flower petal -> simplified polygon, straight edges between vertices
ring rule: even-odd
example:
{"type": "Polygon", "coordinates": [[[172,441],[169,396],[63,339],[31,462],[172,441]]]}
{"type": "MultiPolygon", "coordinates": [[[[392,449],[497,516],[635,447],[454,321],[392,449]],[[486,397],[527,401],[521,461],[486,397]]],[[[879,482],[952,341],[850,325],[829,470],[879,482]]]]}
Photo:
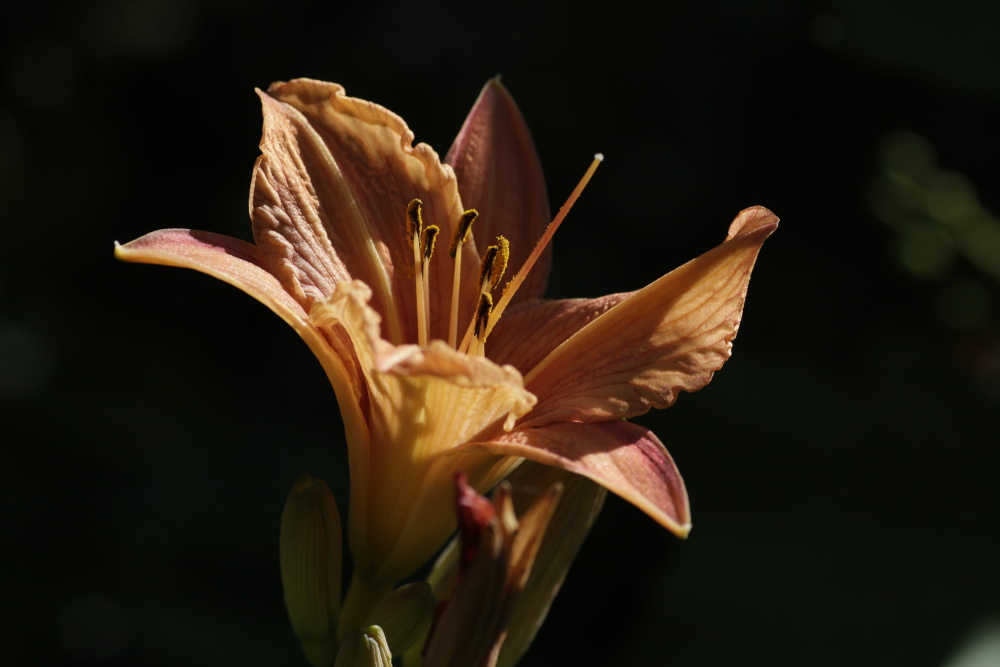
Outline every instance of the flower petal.
{"type": "Polygon", "coordinates": [[[263,266],[263,261],[256,247],[244,241],[214,233],[183,229],[166,229],[151,233],[124,245],[116,245],[115,255],[123,261],[191,268],[215,277],[235,286],[267,306],[293,328],[303,339],[322,364],[334,388],[349,432],[354,428],[363,428],[364,421],[359,414],[359,407],[364,399],[364,382],[344,331],[338,328],[319,329],[311,324],[303,308],[263,266]]]}
{"type": "Polygon", "coordinates": [[[489,358],[499,364],[509,364],[520,369],[532,369],[557,347],[586,325],[631,295],[633,293],[621,293],[591,299],[533,300],[524,302],[504,313],[489,339],[487,350],[489,358]]]}
{"type": "Polygon", "coordinates": [[[777,218],[768,210],[757,206],[742,212],[731,225],[729,240],[638,291],[581,329],[525,374],[525,385],[540,398],[537,406],[520,426],[539,426],[555,421],[598,421],[628,417],[673,404],[680,390],[695,391],[705,386],[730,355],[742,313],[749,277],[761,245],[777,226],[777,218]]]}
{"type": "Polygon", "coordinates": [[[475,487],[483,491],[499,481],[516,462],[505,462],[477,451],[458,456],[444,456],[469,440],[488,440],[507,430],[533,407],[536,398],[524,389],[519,371],[510,366],[499,366],[488,359],[461,354],[439,339],[423,349],[415,345],[394,346],[380,337],[380,317],[369,304],[372,292],[361,281],[340,284],[331,298],[312,307],[311,321],[319,327],[341,325],[350,336],[368,385],[370,440],[360,444],[349,441],[351,477],[350,536],[355,561],[369,582],[392,582],[410,574],[433,554],[454,528],[456,520],[450,509],[453,495],[453,474],[464,468],[475,487]]]}
{"type": "Polygon", "coordinates": [[[682,537],[690,531],[690,514],[687,494],[679,471],[664,446],[652,432],[638,425],[623,421],[601,423],[562,422],[534,429],[518,430],[484,443],[472,443],[461,449],[480,449],[499,455],[518,456],[585,476],[640,508],[663,526],[682,537]]]}
{"type": "MultiPolygon", "coordinates": [[[[406,205],[414,198],[422,199],[425,224],[438,226],[447,244],[463,211],[453,172],[427,144],[412,145],[413,135],[402,119],[377,104],[346,96],[340,85],[304,79],[274,84],[262,96],[265,120],[264,132],[252,190],[251,209],[257,242],[269,267],[293,294],[308,306],[332,295],[335,285],[351,278],[362,280],[373,289],[372,306],[383,316],[384,336],[396,344],[417,341],[412,249],[405,238],[406,205]]],[[[439,258],[430,269],[431,338],[446,338],[451,296],[452,264],[439,258]]],[[[467,245],[462,278],[468,295],[462,299],[462,321],[468,321],[475,303],[474,283],[479,261],[474,246],[467,245]]]]}
{"type": "MultiPolygon", "coordinates": [[[[478,210],[480,217],[473,226],[473,233],[480,248],[486,248],[498,234],[506,236],[510,242],[510,272],[518,270],[533,248],[552,218],[542,168],[528,128],[516,104],[499,79],[495,77],[485,85],[444,161],[454,167],[463,203],[478,210]]],[[[551,264],[552,247],[550,243],[514,297],[514,303],[543,295],[551,264]]]]}

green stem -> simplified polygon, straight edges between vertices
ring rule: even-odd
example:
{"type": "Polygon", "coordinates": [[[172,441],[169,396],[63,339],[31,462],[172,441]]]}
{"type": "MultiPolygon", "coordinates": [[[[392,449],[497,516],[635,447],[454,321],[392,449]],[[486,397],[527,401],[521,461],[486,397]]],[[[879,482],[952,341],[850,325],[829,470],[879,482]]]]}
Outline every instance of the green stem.
{"type": "Polygon", "coordinates": [[[351,582],[341,610],[338,632],[340,643],[344,642],[351,633],[358,628],[370,624],[372,613],[377,606],[392,590],[392,583],[373,583],[361,577],[355,572],[352,576],[351,582]]]}

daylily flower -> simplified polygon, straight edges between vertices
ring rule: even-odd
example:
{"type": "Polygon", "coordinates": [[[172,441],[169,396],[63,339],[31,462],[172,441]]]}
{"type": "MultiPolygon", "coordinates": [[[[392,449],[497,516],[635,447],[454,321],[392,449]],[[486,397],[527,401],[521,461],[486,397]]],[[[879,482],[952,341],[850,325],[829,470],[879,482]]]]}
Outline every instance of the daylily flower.
{"type": "Polygon", "coordinates": [[[679,536],[690,528],[688,500],[680,474],[655,434],[624,419],[673,404],[679,392],[701,389],[729,356],[741,315],[749,277],[761,244],[776,227],[777,217],[762,207],[746,209],[731,224],[726,242],[637,291],[594,299],[542,300],[551,248],[536,243],[548,226],[550,213],[541,169],[528,131],[513,100],[497,80],[487,83],[444,162],[427,144],[412,145],[413,135],[401,118],[376,104],[347,96],[340,85],[303,79],[273,85],[261,95],[264,117],[262,152],[255,166],[249,201],[255,244],[206,232],[176,229],[158,231],[115,249],[122,260],[193,268],[229,282],[267,305],[297,331],[321,362],[335,390],[346,430],[350,470],[349,540],[357,570],[341,618],[341,636],[355,628],[392,585],[425,562],[455,528],[452,479],[463,470],[477,492],[489,490],[525,458],[584,475],[630,501],[679,536]],[[503,292],[498,285],[505,253],[516,274],[503,292]],[[463,206],[474,206],[482,216],[463,243],[471,218],[463,206]],[[443,248],[433,255],[435,233],[443,248]],[[451,242],[456,260],[442,250],[451,242]]]}

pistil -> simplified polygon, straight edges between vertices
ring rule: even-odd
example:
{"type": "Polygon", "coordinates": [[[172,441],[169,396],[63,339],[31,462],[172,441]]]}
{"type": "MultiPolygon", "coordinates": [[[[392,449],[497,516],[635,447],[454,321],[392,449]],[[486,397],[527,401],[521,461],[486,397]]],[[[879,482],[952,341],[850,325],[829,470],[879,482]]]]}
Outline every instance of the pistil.
{"type": "Polygon", "coordinates": [[[491,313],[489,322],[485,330],[486,337],[491,333],[496,324],[513,297],[515,292],[519,288],[564,219],[603,160],[603,155],[599,153],[594,156],[592,163],[553,220],[548,226],[533,250],[524,263],[505,288],[496,306],[491,313]]]}

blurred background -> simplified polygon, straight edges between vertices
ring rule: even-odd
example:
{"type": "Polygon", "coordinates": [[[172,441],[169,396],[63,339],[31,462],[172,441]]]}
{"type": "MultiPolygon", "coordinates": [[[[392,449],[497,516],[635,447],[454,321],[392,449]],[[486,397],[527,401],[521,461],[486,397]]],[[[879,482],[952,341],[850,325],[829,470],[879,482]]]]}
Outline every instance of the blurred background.
{"type": "Polygon", "coordinates": [[[27,3],[0,25],[0,222],[6,254],[0,265],[0,627],[3,665],[305,665],[281,604],[276,538],[285,495],[303,471],[327,479],[344,504],[347,485],[342,427],[332,390],[304,344],[266,308],[222,283],[190,271],[116,263],[112,246],[155,229],[182,225],[250,239],[246,198],[262,122],[253,88],[300,75],[331,80],[402,115],[418,137],[444,154],[486,79],[500,73],[534,132],[554,206],[563,200],[598,150],[608,158],[559,233],[550,297],[592,296],[639,287],[720,242],[733,215],[749,205],[766,204],[784,221],[760,254],[734,356],[709,387],[638,421],[656,430],[686,475],[696,524],[689,540],[681,543],[625,502],[610,499],[524,665],[984,666],[1000,664],[1000,231],[997,156],[1000,152],[1000,4],[967,0],[901,3],[887,0],[545,3],[364,2],[107,0],[27,3]]]}

